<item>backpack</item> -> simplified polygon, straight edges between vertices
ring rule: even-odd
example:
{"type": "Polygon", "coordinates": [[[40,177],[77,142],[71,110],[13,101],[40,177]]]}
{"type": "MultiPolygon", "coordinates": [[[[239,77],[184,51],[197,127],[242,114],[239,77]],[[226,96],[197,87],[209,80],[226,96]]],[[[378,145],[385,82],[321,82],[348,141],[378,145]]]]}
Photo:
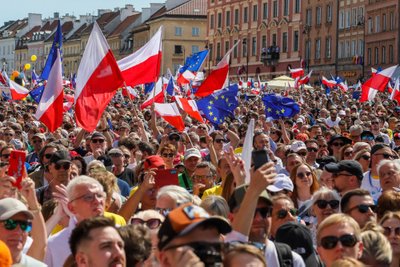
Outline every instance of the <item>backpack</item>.
{"type": "Polygon", "coordinates": [[[278,257],[279,265],[281,267],[292,267],[293,265],[293,257],[291,249],[289,245],[283,243],[275,242],[274,242],[276,249],[278,257]]]}

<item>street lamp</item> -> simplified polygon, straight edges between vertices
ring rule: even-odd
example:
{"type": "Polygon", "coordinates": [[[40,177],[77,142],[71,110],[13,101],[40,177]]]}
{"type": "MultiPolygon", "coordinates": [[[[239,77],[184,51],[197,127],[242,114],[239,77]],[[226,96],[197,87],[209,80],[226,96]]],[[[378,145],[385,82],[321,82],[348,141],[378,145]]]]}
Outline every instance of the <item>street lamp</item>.
{"type": "Polygon", "coordinates": [[[246,54],[246,81],[248,81],[248,73],[249,59],[248,50],[247,39],[243,39],[242,43],[243,45],[243,52],[247,53],[246,54]]]}
{"type": "Polygon", "coordinates": [[[305,55],[306,65],[307,73],[309,73],[310,57],[310,52],[311,54],[310,47],[310,34],[311,26],[307,24],[305,26],[304,24],[303,34],[307,34],[307,38],[305,44],[305,55]]]}

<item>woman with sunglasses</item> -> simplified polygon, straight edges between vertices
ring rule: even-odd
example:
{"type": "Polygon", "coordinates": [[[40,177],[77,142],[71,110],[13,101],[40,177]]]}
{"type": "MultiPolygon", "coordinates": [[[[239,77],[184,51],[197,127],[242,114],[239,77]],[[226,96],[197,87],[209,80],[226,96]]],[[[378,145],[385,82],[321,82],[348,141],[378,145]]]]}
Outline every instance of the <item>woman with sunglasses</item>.
{"type": "Polygon", "coordinates": [[[311,166],[306,163],[302,163],[294,167],[290,174],[290,177],[293,183],[294,187],[293,192],[291,196],[293,202],[296,208],[300,208],[304,203],[312,198],[313,193],[319,189],[319,184],[315,173],[311,166]]]}
{"type": "Polygon", "coordinates": [[[380,224],[383,228],[384,232],[383,232],[386,237],[389,241],[391,245],[392,251],[392,262],[390,266],[392,267],[396,267],[400,266],[400,212],[387,212],[380,221],[380,224]]]}
{"type": "Polygon", "coordinates": [[[176,149],[174,145],[170,144],[166,144],[160,148],[160,155],[163,159],[165,163],[166,169],[170,169],[174,168],[174,160],[176,157],[176,149]]]}
{"type": "Polygon", "coordinates": [[[340,150],[340,160],[352,160],[353,158],[353,148],[351,144],[345,144],[340,150]]]}
{"type": "Polygon", "coordinates": [[[353,159],[357,161],[361,164],[363,172],[364,173],[368,171],[369,170],[370,158],[371,158],[370,149],[363,149],[354,154],[353,159]]]}

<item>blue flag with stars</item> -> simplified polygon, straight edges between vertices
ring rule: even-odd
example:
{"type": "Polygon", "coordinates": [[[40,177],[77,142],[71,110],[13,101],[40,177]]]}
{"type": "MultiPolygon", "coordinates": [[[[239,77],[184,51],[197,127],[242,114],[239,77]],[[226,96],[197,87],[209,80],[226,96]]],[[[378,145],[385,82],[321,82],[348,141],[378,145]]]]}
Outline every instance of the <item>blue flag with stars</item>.
{"type": "Polygon", "coordinates": [[[36,103],[39,103],[41,99],[45,85],[42,85],[37,87],[28,93],[30,94],[30,95],[36,103]]]}
{"type": "Polygon", "coordinates": [[[279,95],[273,94],[266,94],[262,99],[264,103],[265,107],[265,113],[267,117],[272,117],[273,119],[288,118],[293,117],[300,112],[300,108],[298,104],[292,99],[287,97],[283,97],[279,95]]]}
{"type": "Polygon", "coordinates": [[[182,68],[180,68],[179,72],[182,73],[188,70],[192,72],[197,72],[201,67],[204,61],[208,54],[208,50],[204,50],[193,54],[192,56],[188,57],[187,58],[185,64],[182,68]]]}
{"type": "Polygon", "coordinates": [[[237,97],[239,89],[237,83],[228,87],[218,91],[208,96],[196,101],[199,111],[203,113],[204,117],[211,122],[214,126],[218,127],[218,125],[223,123],[227,117],[234,117],[233,111],[238,105],[238,101],[237,97]]]}
{"type": "Polygon", "coordinates": [[[56,59],[57,55],[57,48],[59,48],[61,56],[62,54],[62,43],[63,39],[62,35],[61,24],[59,20],[56,32],[54,36],[54,38],[53,43],[48,56],[42,74],[41,72],[40,80],[47,80],[49,76],[50,72],[51,69],[56,59]]]}

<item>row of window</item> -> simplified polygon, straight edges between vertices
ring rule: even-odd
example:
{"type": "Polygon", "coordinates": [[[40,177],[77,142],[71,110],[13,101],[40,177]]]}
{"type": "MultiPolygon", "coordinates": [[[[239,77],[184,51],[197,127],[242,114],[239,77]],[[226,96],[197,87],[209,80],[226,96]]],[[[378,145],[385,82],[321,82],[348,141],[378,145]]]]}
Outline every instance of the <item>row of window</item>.
{"type": "MultiPolygon", "coordinates": [[[[192,27],[192,36],[194,36],[195,37],[200,35],[200,28],[196,27],[192,27]]],[[[182,27],[175,27],[175,36],[181,36],[183,35],[183,31],[182,27]]]]}
{"type": "MultiPolygon", "coordinates": [[[[269,13],[270,7],[269,9],[268,3],[262,3],[261,9],[259,13],[259,6],[260,5],[256,4],[250,7],[246,6],[239,10],[238,8],[234,10],[233,19],[231,15],[231,10],[225,11],[224,24],[225,27],[228,27],[232,24],[237,25],[240,23],[248,23],[250,19],[255,22],[261,19],[264,20],[270,17],[274,18],[279,16],[280,12],[278,2],[277,0],[273,0],[272,3],[271,12],[269,13]],[[249,10],[251,7],[251,19],[250,17],[249,10]],[[242,16],[238,15],[241,11],[242,16]]],[[[210,29],[214,29],[215,24],[217,28],[222,28],[223,18],[223,14],[220,12],[218,12],[216,17],[217,21],[215,21],[215,15],[210,13],[209,20],[210,29]]],[[[289,15],[290,5],[291,0],[283,0],[282,15],[287,16],[289,15]]],[[[300,13],[301,4],[301,0],[293,0],[294,5],[293,8],[294,13],[300,13]]]]}
{"type": "MultiPolygon", "coordinates": [[[[322,6],[317,6],[315,9],[315,23],[316,25],[320,25],[322,24],[322,20],[323,8],[322,6]]],[[[310,26],[313,25],[313,14],[312,16],[313,11],[312,8],[308,8],[306,11],[306,25],[310,26]]],[[[326,11],[326,21],[327,23],[331,23],[332,21],[332,6],[333,5],[329,4],[325,6],[326,11]]]]}
{"type": "Polygon", "coordinates": [[[363,55],[364,53],[364,41],[361,39],[357,40],[351,40],[341,41],[339,42],[339,46],[338,57],[341,58],[347,58],[352,57],[358,55],[363,55]]]}
{"type": "MultiPolygon", "coordinates": [[[[374,59],[373,63],[374,65],[383,64],[390,63],[388,64],[393,64],[394,62],[394,54],[393,45],[389,45],[388,54],[387,56],[387,51],[386,46],[382,46],[380,50],[378,47],[375,47],[374,49],[374,59]],[[388,55],[388,59],[387,57],[388,55]]],[[[367,63],[368,65],[372,65],[372,48],[368,48],[367,53],[367,63]]]]}
{"type": "MultiPolygon", "coordinates": [[[[174,55],[183,55],[185,52],[185,50],[183,46],[181,45],[175,45],[174,48],[174,55]]],[[[189,54],[185,56],[188,56],[190,54],[196,53],[200,51],[198,45],[192,45],[191,48],[191,53],[187,53],[189,54]]]]}
{"type": "Polygon", "coordinates": [[[389,31],[391,31],[395,29],[395,15],[393,11],[389,13],[389,16],[385,13],[382,14],[382,18],[380,15],[376,15],[374,19],[371,17],[368,18],[368,28],[367,30],[369,34],[374,33],[378,33],[382,31],[387,31],[387,21],[389,18],[389,31]]]}
{"type": "Polygon", "coordinates": [[[13,50],[14,52],[14,44],[10,45],[6,46],[8,47],[4,46],[2,48],[2,54],[3,56],[8,55],[10,55],[13,50]],[[7,50],[7,54],[6,52],[7,50]]]}
{"type": "MultiPolygon", "coordinates": [[[[320,38],[319,38],[315,40],[314,55],[314,59],[316,60],[320,60],[322,56],[321,53],[322,45],[323,45],[320,38]]],[[[332,39],[331,37],[327,37],[326,39],[325,37],[325,58],[330,59],[332,55],[331,50],[332,52],[332,39]]],[[[305,58],[308,59],[312,59],[311,53],[312,49],[312,45],[311,40],[307,40],[306,43],[306,48],[305,53],[306,51],[305,58]]]]}

